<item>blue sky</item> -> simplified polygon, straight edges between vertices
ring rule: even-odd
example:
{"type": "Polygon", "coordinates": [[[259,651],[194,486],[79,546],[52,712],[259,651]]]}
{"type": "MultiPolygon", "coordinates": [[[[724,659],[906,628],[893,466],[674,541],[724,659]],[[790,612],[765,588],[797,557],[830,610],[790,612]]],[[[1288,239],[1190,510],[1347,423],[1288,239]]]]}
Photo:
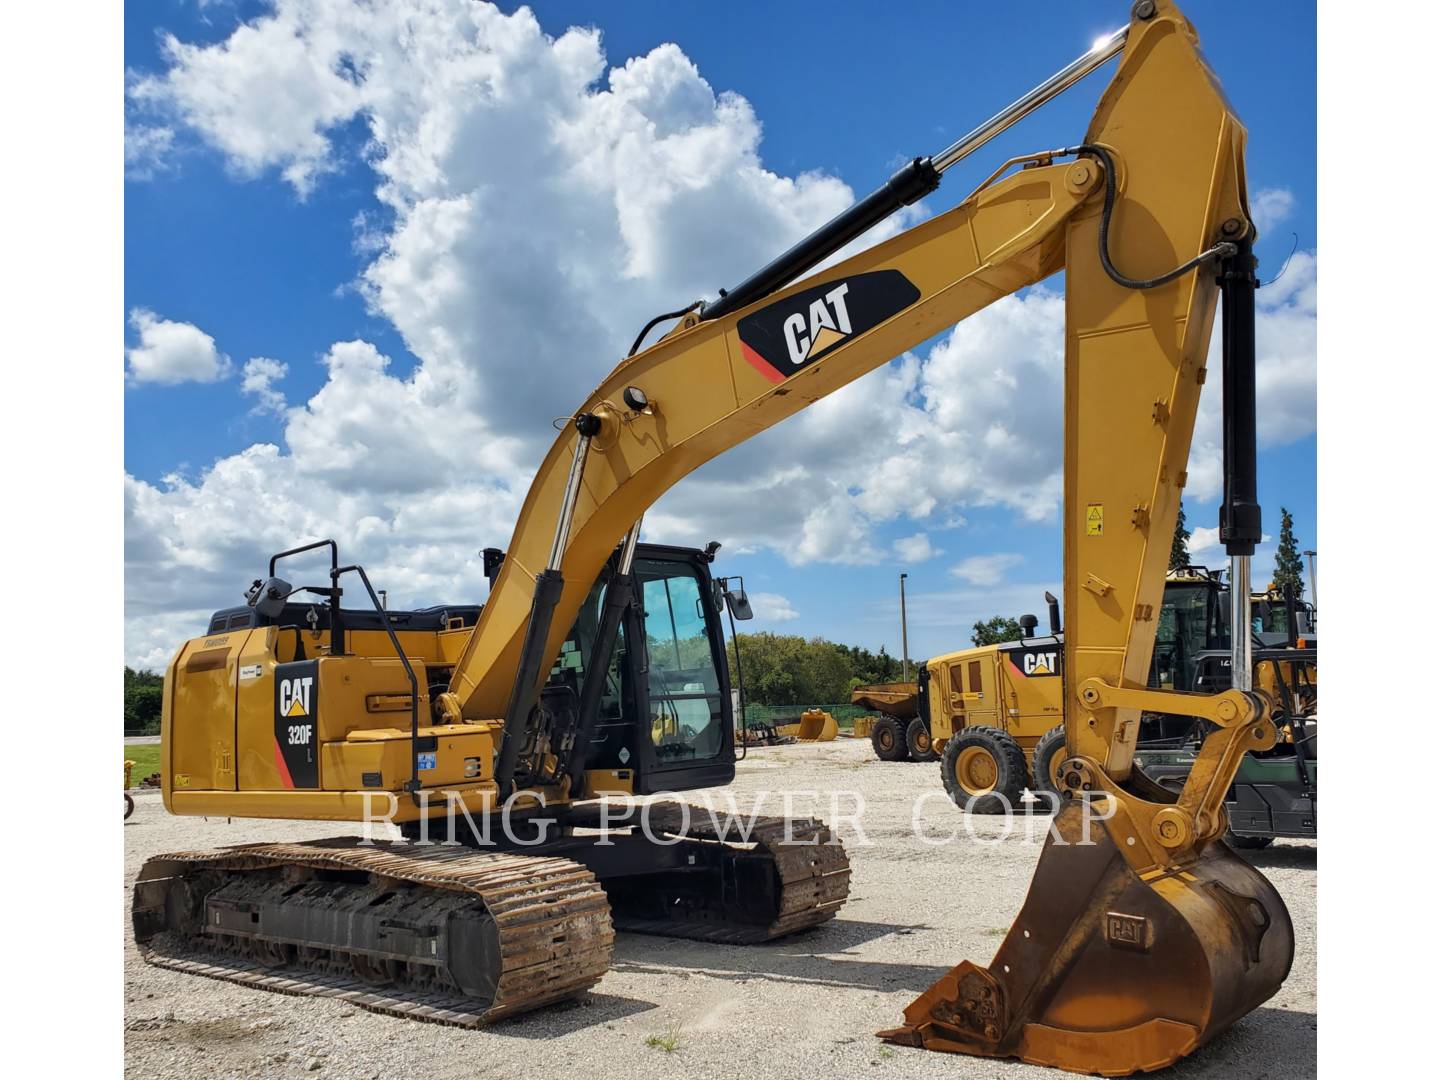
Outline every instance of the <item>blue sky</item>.
{"type": "MultiPolygon", "coordinates": [[[[200,610],[232,602],[255,572],[288,502],[297,541],[307,529],[354,528],[361,556],[385,569],[405,604],[474,599],[474,569],[446,571],[447,550],[467,559],[483,543],[503,543],[526,450],[503,462],[476,450],[473,470],[494,469],[492,499],[448,499],[438,484],[421,516],[374,467],[346,471],[319,457],[326,440],[357,461],[373,454],[403,464],[415,443],[403,418],[370,417],[357,385],[395,397],[451,363],[476,365],[481,380],[526,379],[524,358],[479,355],[451,361],[427,331],[422,259],[395,246],[398,229],[438,197],[428,180],[404,179],[402,196],[379,197],[373,122],[389,103],[294,127],[287,110],[309,108],[275,48],[206,68],[242,25],[271,17],[270,4],[173,1],[126,7],[126,60],[135,157],[126,184],[125,307],[172,331],[142,340],[145,318],[129,316],[127,346],[154,348],[131,359],[126,394],[126,435],[129,658],[153,664],[182,638],[200,610]],[[247,360],[277,360],[286,373],[244,391],[247,360]],[[211,365],[207,381],[176,377],[169,363],[211,365]],[[375,352],[333,353],[336,342],[367,342],[375,352]],[[165,34],[185,44],[184,54],[165,50],[165,34]],[[360,370],[363,382],[340,385],[341,373],[360,370]],[[323,167],[305,156],[323,140],[323,167]],[[269,105],[254,96],[256,86],[275,92],[269,105]],[[257,478],[225,487],[243,469],[257,478]],[[276,71],[239,70],[276,60],[276,71]],[[365,276],[383,262],[389,277],[365,276]]],[[[1040,3],[1019,20],[1010,5],[910,3],[886,10],[869,3],[704,5],[630,2],[532,4],[543,33],[557,39],[571,26],[597,27],[609,68],[673,42],[713,90],[743,96],[759,125],[758,166],[784,178],[819,172],[863,195],[908,157],[935,151],[1068,61],[1127,16],[1126,3],[1040,3]]],[[[899,650],[896,574],[909,571],[912,657],[964,646],[975,617],[1043,610],[1040,591],[1057,586],[1060,541],[1054,513],[1026,513],[973,490],[944,494],[925,516],[875,508],[871,482],[848,479],[842,463],[813,463],[813,490],[826,486],[836,502],[816,502],[808,536],[751,505],[738,517],[749,535],[727,532],[709,491],[739,499],[719,462],[677,490],[676,511],[657,516],[658,539],[698,538],[708,528],[727,542],[719,566],[769,598],[756,625],[899,650]],[[835,531],[858,530],[850,554],[812,535],[830,506],[835,531]]],[[[1251,193],[1270,192],[1274,220],[1259,243],[1262,278],[1276,275],[1296,240],[1302,254],[1271,296],[1313,286],[1315,243],[1315,12],[1303,4],[1246,5],[1242,32],[1233,3],[1184,4],[1248,132],[1251,193]]],[[[1259,459],[1267,533],[1277,533],[1281,503],[1292,509],[1302,546],[1315,546],[1314,381],[1303,354],[1276,360],[1270,393],[1287,430],[1272,433],[1259,459]]],[[[773,226],[717,252],[681,252],[682,272],[587,270],[587,304],[649,311],[689,299],[692,279],[712,292],[792,239],[795,220],[818,214],[819,194],[773,226]]],[[[953,170],[926,209],[943,210],[1010,154],[1071,142],[1083,130],[1108,67],[953,170]]],[[[476,216],[479,247],[498,218],[521,215],[541,177],[509,177],[505,140],[447,153],[444,196],[454,198],[461,173],[482,172],[487,212],[476,216]]],[[[562,412],[602,376],[628,339],[618,323],[585,351],[557,338],[552,350],[571,358],[552,396],[562,412]]],[[[649,77],[675,101],[639,106],[703,119],[744,146],[744,125],[695,99],[696,83],[668,55],[649,77]]],[[[491,251],[464,266],[489,328],[501,325],[526,281],[501,275],[491,251]]],[[[749,212],[719,176],[707,188],[697,216],[749,212]]],[[[519,226],[504,255],[533,259],[538,292],[556,245],[520,254],[527,233],[519,226]]],[[[1215,499],[1186,501],[1191,525],[1214,526],[1215,499]]],[[[876,442],[891,437],[880,411],[856,428],[876,442]]],[[[623,180],[613,205],[600,199],[599,222],[636,195],[623,180]]],[[[899,362],[863,381],[866,393],[903,373],[899,362]]],[[[386,77],[408,93],[403,54],[386,77]]],[[[927,392],[923,381],[894,391],[912,404],[927,392]]],[[[1298,320],[1313,329],[1313,301],[1275,332],[1298,320]]],[[[804,435],[799,417],[774,442],[804,435]]],[[[1216,566],[1224,555],[1214,547],[1199,556],[1216,566]]],[[[384,147],[397,162],[400,139],[384,147]]]]}

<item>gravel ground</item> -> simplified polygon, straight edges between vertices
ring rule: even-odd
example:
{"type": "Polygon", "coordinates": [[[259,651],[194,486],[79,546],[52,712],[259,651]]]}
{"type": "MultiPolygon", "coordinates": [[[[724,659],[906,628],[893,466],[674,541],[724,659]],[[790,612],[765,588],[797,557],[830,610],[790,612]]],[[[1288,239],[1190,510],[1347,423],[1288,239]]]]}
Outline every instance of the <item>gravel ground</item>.
{"type": "MultiPolygon", "coordinates": [[[[872,1032],[898,1023],[904,1006],[956,962],[989,960],[1026,894],[1044,831],[1028,840],[1019,826],[1006,838],[995,819],[970,818],[975,837],[940,847],[925,846],[911,832],[914,797],[939,789],[938,765],[879,763],[865,741],[841,740],[836,743],[752,750],[732,789],[745,807],[757,792],[796,791],[793,813],[827,813],[831,792],[858,793],[865,801],[863,844],[852,828],[841,830],[854,866],[850,899],[837,919],[813,931],[766,946],[734,947],[619,934],[611,972],[584,998],[475,1032],[380,1016],[333,1001],[287,997],[151,968],[139,958],[128,928],[129,887],[145,857],[164,851],[256,841],[316,838],[348,831],[334,824],[169,817],[156,793],[138,793],[136,814],[126,823],[126,1074],[137,1078],[178,1077],[557,1077],[597,1071],[628,1077],[798,1078],[819,1076],[1052,1077],[1058,1074],[1024,1065],[886,1046],[872,1032]]],[[[1171,1072],[1170,1076],[1313,1077],[1316,1072],[1316,846],[1310,842],[1278,841],[1270,850],[1249,854],[1278,887],[1294,919],[1297,941],[1294,969],[1276,997],[1171,1072]]],[[[941,799],[931,799],[921,815],[932,835],[965,826],[965,817],[941,799]]],[[[782,813],[779,794],[770,795],[761,812],[782,813]]]]}

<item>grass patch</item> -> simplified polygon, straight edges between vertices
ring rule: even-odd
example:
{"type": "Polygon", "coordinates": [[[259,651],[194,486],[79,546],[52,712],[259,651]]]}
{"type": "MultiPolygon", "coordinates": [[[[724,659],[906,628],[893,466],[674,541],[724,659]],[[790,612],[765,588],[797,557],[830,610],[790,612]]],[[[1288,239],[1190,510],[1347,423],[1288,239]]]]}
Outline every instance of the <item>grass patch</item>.
{"type": "Polygon", "coordinates": [[[647,1047],[658,1049],[668,1053],[673,1052],[679,1048],[680,1038],[677,1030],[672,1029],[663,1034],[650,1034],[644,1042],[647,1047]]]}
{"type": "Polygon", "coordinates": [[[135,764],[132,773],[132,784],[138,787],[144,778],[160,771],[161,763],[160,753],[162,747],[158,744],[124,745],[124,760],[134,760],[135,764]]]}

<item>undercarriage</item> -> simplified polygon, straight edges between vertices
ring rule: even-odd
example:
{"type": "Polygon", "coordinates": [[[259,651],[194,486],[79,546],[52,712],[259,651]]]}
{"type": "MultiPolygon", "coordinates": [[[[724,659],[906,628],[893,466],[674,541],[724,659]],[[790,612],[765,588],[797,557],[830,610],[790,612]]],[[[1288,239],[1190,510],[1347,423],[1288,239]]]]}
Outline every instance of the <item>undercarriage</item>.
{"type": "Polygon", "coordinates": [[[294,844],[262,844],[158,856],[143,867],[134,892],[133,921],[137,944],[149,963],[281,993],[339,997],[373,1011],[472,1028],[578,995],[597,983],[609,966],[615,929],[739,945],[764,942],[816,926],[832,919],[848,894],[850,869],[843,848],[819,820],[765,817],[717,823],[700,808],[659,802],[648,807],[644,821],[602,831],[600,808],[569,808],[559,836],[525,848],[499,845],[489,850],[443,842],[447,826],[435,822],[428,842],[369,843],[349,837],[294,844]]]}

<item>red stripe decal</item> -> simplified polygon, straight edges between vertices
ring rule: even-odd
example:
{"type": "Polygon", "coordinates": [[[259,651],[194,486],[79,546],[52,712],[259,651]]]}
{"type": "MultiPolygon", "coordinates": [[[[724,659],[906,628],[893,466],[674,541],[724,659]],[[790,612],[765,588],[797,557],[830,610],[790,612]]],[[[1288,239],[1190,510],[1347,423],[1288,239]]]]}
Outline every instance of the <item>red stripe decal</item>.
{"type": "Polygon", "coordinates": [[[742,355],[759,373],[772,383],[777,384],[785,381],[785,376],[775,368],[759,354],[742,341],[741,345],[742,355]]]}
{"type": "Polygon", "coordinates": [[[1023,679],[1026,677],[1019,667],[1011,660],[1007,656],[1007,664],[1015,675],[1023,679]]]}
{"type": "Polygon", "coordinates": [[[274,742],[275,760],[282,782],[287,789],[294,789],[295,785],[292,777],[285,762],[279,740],[276,738],[274,742]]]}

